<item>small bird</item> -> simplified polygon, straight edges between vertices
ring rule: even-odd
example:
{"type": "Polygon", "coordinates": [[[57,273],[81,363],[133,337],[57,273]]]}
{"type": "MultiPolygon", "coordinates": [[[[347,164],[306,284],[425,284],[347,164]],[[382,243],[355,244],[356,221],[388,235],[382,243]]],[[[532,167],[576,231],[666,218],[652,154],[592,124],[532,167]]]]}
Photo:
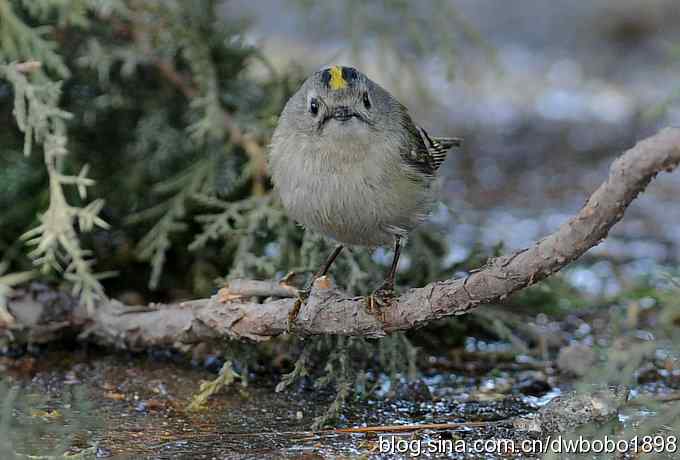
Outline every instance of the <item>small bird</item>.
{"type": "MultiPolygon", "coordinates": [[[[352,67],[330,66],[312,74],[289,100],[282,112],[270,146],[269,165],[274,185],[289,215],[300,224],[335,241],[337,245],[311,281],[325,275],[345,245],[373,247],[394,244],[394,255],[390,269],[382,285],[368,297],[369,309],[382,307],[393,299],[396,273],[403,239],[426,218],[434,202],[432,186],[435,177],[449,150],[461,144],[461,138],[432,137],[423,129],[414,124],[406,108],[382,87],[352,67]]],[[[311,285],[301,293],[308,296],[311,285]]]]}

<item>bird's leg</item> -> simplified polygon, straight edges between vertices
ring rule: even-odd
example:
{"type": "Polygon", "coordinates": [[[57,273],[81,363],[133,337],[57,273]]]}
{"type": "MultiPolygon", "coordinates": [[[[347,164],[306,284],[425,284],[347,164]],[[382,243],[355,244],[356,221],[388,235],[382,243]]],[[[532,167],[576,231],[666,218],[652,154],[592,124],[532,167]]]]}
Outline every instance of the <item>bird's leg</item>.
{"type": "Polygon", "coordinates": [[[394,255],[390,269],[386,277],[381,286],[368,296],[367,301],[369,312],[374,313],[379,313],[381,308],[389,305],[395,299],[394,287],[401,249],[401,237],[396,236],[394,246],[394,255]]]}
{"type": "Polygon", "coordinates": [[[343,249],[344,245],[337,245],[327,258],[324,263],[314,275],[305,288],[298,290],[298,295],[293,307],[288,316],[289,324],[289,329],[296,319],[299,313],[301,307],[308,299],[314,282],[319,278],[326,275],[334,262],[343,249]]]}
{"type": "Polygon", "coordinates": [[[315,275],[310,285],[310,289],[313,283],[316,279],[326,275],[330,269],[332,265],[343,249],[345,247],[339,243],[328,257],[320,269],[315,275]]]}
{"type": "MultiPolygon", "coordinates": [[[[326,275],[334,262],[339,255],[343,249],[344,245],[337,245],[327,258],[324,263],[314,275],[305,288],[298,291],[298,300],[300,301],[300,305],[305,302],[309,296],[311,292],[312,287],[315,281],[319,278],[326,275]]],[[[299,310],[299,305],[297,309],[299,310]]]]}

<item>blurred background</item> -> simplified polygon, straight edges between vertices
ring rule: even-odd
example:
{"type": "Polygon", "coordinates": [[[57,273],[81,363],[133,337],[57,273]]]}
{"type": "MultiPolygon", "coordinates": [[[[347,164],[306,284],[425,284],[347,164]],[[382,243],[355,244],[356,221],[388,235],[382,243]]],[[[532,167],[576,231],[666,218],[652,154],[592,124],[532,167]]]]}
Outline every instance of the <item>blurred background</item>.
{"type": "MultiPolygon", "coordinates": [[[[421,2],[408,6],[399,2],[340,2],[332,7],[312,7],[304,14],[280,15],[290,5],[279,1],[233,2],[225,9],[229,15],[245,11],[255,19],[249,36],[280,69],[296,63],[308,73],[325,64],[337,62],[361,68],[405,102],[417,120],[432,133],[464,136],[466,145],[445,163],[442,199],[453,225],[446,225],[452,259],[464,260],[477,243],[489,247],[500,243],[517,250],[553,230],[581,207],[586,197],[603,181],[613,157],[660,127],[680,124],[680,86],[679,72],[680,11],[674,1],[599,0],[583,3],[521,0],[509,6],[493,0],[443,2],[421,2]]],[[[580,268],[568,271],[568,278],[581,288],[599,293],[612,293],[620,288],[610,262],[615,262],[629,276],[650,275],[658,264],[676,264],[680,255],[680,207],[672,205],[680,195],[680,179],[676,174],[660,177],[633,206],[608,239],[589,253],[601,260],[587,271],[580,268]]]]}
{"type": "MultiPolygon", "coordinates": [[[[580,209],[591,192],[607,177],[608,166],[622,152],[666,125],[680,126],[680,11],[677,0],[514,0],[396,0],[316,2],[309,0],[0,0],[0,326],[12,325],[7,305],[28,295],[51,302],[68,296],[93,308],[108,296],[133,305],[211,296],[233,278],[277,279],[292,270],[302,273],[317,268],[331,245],[289,221],[272,190],[266,169],[267,145],[284,103],[310,73],[330,63],[355,66],[390,91],[409,108],[413,118],[433,135],[464,137],[464,146],[451,154],[442,167],[440,202],[430,219],[409,237],[396,283],[402,289],[469,273],[492,256],[526,246],[551,232],[580,209]]],[[[304,439],[289,430],[371,424],[501,420],[538,411],[558,395],[599,384],[626,385],[633,401],[619,417],[614,431],[623,436],[678,428],[680,376],[680,230],[680,173],[660,175],[632,205],[604,242],[561,272],[497,305],[379,340],[337,337],[298,338],[289,335],[255,346],[231,342],[196,345],[188,354],[168,349],[115,353],[87,347],[75,337],[60,346],[21,342],[13,332],[0,336],[0,456],[85,449],[84,445],[140,458],[154,449],[195,458],[202,455],[262,452],[261,458],[293,458],[302,450],[355,456],[370,449],[361,438],[304,439]],[[193,415],[185,408],[205,379],[213,379],[210,411],[193,415]],[[263,449],[261,432],[273,441],[263,449]]],[[[334,281],[353,294],[370,293],[381,281],[391,257],[387,249],[344,251],[333,268],[334,281]]],[[[501,438],[516,432],[493,427],[460,430],[456,435],[501,438]]],[[[612,427],[592,425],[601,434],[612,427]]]]}

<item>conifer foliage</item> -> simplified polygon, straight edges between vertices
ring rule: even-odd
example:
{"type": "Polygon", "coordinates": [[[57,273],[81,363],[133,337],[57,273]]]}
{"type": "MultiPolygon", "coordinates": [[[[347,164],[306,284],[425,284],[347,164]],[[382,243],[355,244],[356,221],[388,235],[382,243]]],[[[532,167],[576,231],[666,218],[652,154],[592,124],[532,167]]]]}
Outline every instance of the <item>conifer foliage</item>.
{"type": "MultiPolygon", "coordinates": [[[[271,192],[266,170],[266,146],[284,102],[304,76],[294,68],[280,75],[247,39],[248,23],[224,12],[224,2],[214,0],[0,1],[0,113],[3,119],[0,129],[0,254],[0,301],[11,287],[32,277],[66,283],[91,307],[99,296],[130,292],[143,293],[146,301],[173,297],[209,295],[224,277],[274,278],[292,270],[307,270],[318,264],[328,243],[290,223],[271,192]]],[[[368,291],[380,278],[383,270],[366,250],[343,254],[336,269],[343,286],[351,291],[368,291]]],[[[442,270],[437,254],[443,254],[438,240],[414,235],[409,249],[427,255],[426,271],[419,259],[411,258],[416,284],[442,270]]]]}

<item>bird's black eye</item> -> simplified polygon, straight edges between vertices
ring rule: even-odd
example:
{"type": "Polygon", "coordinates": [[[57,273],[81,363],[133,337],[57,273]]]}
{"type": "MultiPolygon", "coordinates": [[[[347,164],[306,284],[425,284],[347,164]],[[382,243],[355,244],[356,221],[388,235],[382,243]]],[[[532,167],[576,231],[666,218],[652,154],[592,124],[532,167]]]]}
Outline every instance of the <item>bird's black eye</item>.
{"type": "Polygon", "coordinates": [[[310,113],[314,116],[316,116],[318,114],[319,108],[318,100],[316,98],[312,98],[310,102],[310,113]]]}
{"type": "Polygon", "coordinates": [[[364,92],[363,95],[363,103],[365,107],[367,110],[371,108],[371,102],[369,98],[369,96],[367,92],[364,92]]]}

